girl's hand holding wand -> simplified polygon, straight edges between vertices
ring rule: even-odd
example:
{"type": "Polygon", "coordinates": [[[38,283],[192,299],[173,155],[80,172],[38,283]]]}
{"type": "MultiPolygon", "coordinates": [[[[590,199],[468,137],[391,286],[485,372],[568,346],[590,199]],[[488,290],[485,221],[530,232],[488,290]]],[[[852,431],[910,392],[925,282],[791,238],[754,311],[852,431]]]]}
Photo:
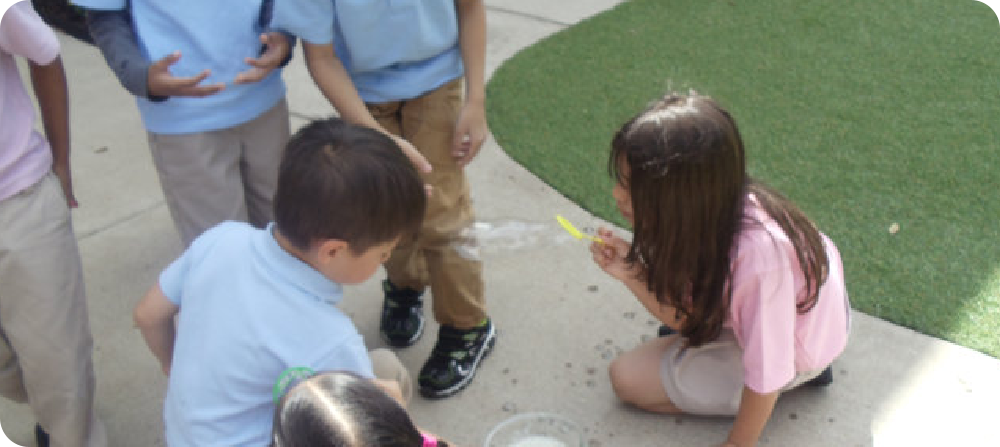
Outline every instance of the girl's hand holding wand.
{"type": "Polygon", "coordinates": [[[600,268],[613,277],[623,282],[636,279],[641,271],[639,267],[625,261],[626,256],[631,247],[630,243],[615,235],[609,230],[603,227],[599,227],[597,232],[601,242],[595,241],[591,243],[590,250],[593,256],[593,260],[600,268]]]}

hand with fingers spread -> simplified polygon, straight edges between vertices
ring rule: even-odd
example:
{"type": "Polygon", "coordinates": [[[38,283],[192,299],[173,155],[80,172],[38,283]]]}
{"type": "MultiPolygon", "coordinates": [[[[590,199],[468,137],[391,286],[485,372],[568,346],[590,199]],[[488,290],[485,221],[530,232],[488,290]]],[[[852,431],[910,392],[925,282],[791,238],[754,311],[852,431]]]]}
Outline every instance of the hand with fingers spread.
{"type": "Polygon", "coordinates": [[[168,97],[172,96],[201,97],[208,96],[222,91],[225,87],[224,83],[200,85],[210,74],[210,70],[204,70],[194,77],[175,77],[170,71],[170,67],[179,61],[181,57],[181,53],[178,51],[166,56],[150,65],[147,77],[148,91],[151,96],[163,96],[168,97]]]}
{"type": "Polygon", "coordinates": [[[264,48],[262,54],[256,58],[246,58],[245,63],[253,67],[238,74],[234,80],[234,84],[244,84],[258,82],[262,80],[266,77],[275,69],[279,67],[288,56],[290,52],[290,44],[287,36],[278,32],[270,32],[260,35],[260,41],[264,48]]]}
{"type": "Polygon", "coordinates": [[[474,159],[480,150],[489,131],[485,117],[485,111],[482,103],[474,102],[468,102],[461,110],[454,134],[452,145],[452,154],[459,166],[464,167],[474,159]]]}
{"type": "Polygon", "coordinates": [[[590,247],[594,262],[603,270],[613,277],[623,282],[637,278],[640,272],[640,267],[626,261],[625,258],[631,247],[630,243],[615,235],[611,231],[602,227],[598,229],[598,235],[603,242],[593,242],[590,247]]]}

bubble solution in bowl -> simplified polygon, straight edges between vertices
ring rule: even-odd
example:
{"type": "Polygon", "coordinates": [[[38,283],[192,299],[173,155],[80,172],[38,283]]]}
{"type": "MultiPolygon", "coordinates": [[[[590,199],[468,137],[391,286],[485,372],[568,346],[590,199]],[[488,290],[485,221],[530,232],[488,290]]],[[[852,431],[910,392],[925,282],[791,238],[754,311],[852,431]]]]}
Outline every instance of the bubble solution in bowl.
{"type": "Polygon", "coordinates": [[[561,416],[550,413],[526,413],[509,418],[496,426],[489,434],[483,447],[581,447],[583,443],[583,438],[579,427],[571,421],[561,416]]]}

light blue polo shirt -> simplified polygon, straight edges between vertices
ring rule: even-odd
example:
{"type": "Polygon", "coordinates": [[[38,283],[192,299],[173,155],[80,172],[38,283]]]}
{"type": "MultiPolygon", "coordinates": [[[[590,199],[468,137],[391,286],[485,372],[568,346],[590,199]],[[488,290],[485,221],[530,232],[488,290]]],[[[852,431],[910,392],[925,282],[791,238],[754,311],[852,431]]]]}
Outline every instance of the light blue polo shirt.
{"type": "Polygon", "coordinates": [[[333,43],[338,56],[350,75],[361,98],[368,103],[381,103],[415,98],[462,76],[464,72],[458,38],[458,21],[454,0],[277,0],[274,6],[273,26],[297,36],[311,44],[326,44],[333,43]]]}
{"type": "MultiPolygon", "coordinates": [[[[230,128],[254,119],[277,104],[285,94],[285,88],[278,69],[258,83],[238,85],[232,83],[238,73],[252,68],[244,62],[247,57],[258,57],[261,47],[259,36],[265,29],[259,21],[262,0],[131,0],[132,18],[142,53],[151,61],[156,61],[176,51],[181,51],[181,59],[169,68],[172,74],[179,77],[195,76],[205,69],[211,70],[211,74],[203,83],[227,83],[226,88],[218,94],[200,98],[172,97],[162,102],[152,102],[144,98],[136,98],[145,129],[158,134],[180,134],[202,132],[230,128]]],[[[88,8],[102,10],[119,10],[125,8],[126,0],[72,0],[75,4],[88,8]]]]}
{"type": "Polygon", "coordinates": [[[369,378],[373,377],[371,362],[362,339],[350,319],[335,306],[342,299],[342,288],[280,247],[272,235],[271,225],[265,230],[256,229],[245,223],[225,222],[205,232],[175,261],[160,274],[159,285],[168,298],[180,307],[172,365],[164,407],[167,446],[265,446],[269,444],[274,409],[272,389],[280,374],[289,367],[305,366],[317,370],[348,370],[369,378]]]}

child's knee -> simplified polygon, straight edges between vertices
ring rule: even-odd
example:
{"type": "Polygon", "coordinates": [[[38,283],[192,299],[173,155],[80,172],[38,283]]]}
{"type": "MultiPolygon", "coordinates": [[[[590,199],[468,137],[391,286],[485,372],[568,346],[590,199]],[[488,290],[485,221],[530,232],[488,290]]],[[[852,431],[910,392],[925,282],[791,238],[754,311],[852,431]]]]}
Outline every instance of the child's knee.
{"type": "Polygon", "coordinates": [[[617,397],[624,402],[633,404],[637,402],[637,381],[635,377],[634,370],[630,364],[621,357],[617,357],[611,364],[608,371],[612,389],[617,397]]]}

